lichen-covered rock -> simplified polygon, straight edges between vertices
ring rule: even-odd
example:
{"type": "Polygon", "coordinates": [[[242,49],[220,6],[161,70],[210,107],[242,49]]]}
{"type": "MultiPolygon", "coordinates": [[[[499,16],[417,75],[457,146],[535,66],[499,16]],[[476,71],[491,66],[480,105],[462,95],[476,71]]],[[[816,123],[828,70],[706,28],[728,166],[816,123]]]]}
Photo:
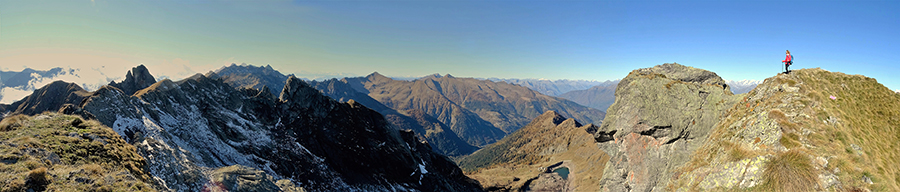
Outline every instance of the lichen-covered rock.
{"type": "Polygon", "coordinates": [[[595,139],[599,142],[599,147],[612,156],[605,169],[600,183],[604,191],[662,191],[673,175],[673,170],[688,160],[690,154],[702,144],[725,110],[731,107],[740,98],[732,94],[721,78],[712,72],[676,64],[662,64],[654,67],[634,70],[625,78],[621,80],[616,90],[616,101],[609,109],[603,123],[595,134],[595,139]]]}

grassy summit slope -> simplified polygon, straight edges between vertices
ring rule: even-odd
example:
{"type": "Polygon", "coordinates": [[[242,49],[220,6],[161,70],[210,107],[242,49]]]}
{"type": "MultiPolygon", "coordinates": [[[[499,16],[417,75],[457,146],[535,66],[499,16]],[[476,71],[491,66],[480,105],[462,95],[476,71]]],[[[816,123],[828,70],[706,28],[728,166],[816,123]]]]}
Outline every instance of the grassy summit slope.
{"type": "Polygon", "coordinates": [[[694,191],[699,190],[730,191],[810,191],[815,190],[838,191],[900,191],[900,126],[900,96],[871,78],[816,69],[795,70],[790,74],[781,74],[767,79],[730,110],[717,125],[704,146],[695,152],[692,159],[682,167],[668,187],[668,191],[694,191]]]}
{"type": "Polygon", "coordinates": [[[38,191],[46,190],[53,191],[155,191],[151,183],[152,179],[145,169],[146,161],[135,151],[135,147],[125,142],[117,133],[95,121],[86,121],[76,116],[47,113],[34,116],[19,115],[5,118],[0,124],[0,191],[24,191],[31,189],[38,191]]]}

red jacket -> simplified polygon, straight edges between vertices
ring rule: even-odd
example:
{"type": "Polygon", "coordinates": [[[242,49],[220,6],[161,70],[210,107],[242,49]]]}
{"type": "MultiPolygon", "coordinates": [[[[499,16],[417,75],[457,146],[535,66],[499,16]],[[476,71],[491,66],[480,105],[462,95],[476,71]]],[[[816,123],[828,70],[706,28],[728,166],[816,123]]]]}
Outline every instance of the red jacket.
{"type": "Polygon", "coordinates": [[[792,57],[790,56],[792,55],[788,54],[786,55],[786,59],[781,62],[786,63],[791,62],[792,57]]]}

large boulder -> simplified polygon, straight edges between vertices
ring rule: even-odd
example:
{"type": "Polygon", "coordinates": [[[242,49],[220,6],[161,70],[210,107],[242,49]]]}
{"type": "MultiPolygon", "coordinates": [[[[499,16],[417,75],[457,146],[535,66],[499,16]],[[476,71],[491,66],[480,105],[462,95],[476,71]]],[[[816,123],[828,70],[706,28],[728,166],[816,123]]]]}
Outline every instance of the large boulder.
{"type": "Polygon", "coordinates": [[[677,64],[662,64],[654,67],[634,70],[625,78],[620,81],[615,93],[615,103],[610,107],[604,120],[595,135],[600,147],[611,156],[600,182],[603,191],[641,191],[662,190],[671,178],[674,169],[688,160],[691,153],[704,143],[710,130],[719,120],[724,111],[732,106],[739,98],[732,94],[722,79],[713,72],[677,64]]]}

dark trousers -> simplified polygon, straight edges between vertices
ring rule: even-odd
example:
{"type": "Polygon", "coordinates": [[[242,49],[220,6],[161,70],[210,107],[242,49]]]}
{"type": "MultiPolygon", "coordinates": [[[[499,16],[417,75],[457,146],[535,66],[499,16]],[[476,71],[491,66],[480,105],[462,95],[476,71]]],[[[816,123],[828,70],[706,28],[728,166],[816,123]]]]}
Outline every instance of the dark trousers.
{"type": "Polygon", "coordinates": [[[787,68],[790,66],[790,63],[785,63],[785,72],[789,72],[791,71],[787,68]]]}

